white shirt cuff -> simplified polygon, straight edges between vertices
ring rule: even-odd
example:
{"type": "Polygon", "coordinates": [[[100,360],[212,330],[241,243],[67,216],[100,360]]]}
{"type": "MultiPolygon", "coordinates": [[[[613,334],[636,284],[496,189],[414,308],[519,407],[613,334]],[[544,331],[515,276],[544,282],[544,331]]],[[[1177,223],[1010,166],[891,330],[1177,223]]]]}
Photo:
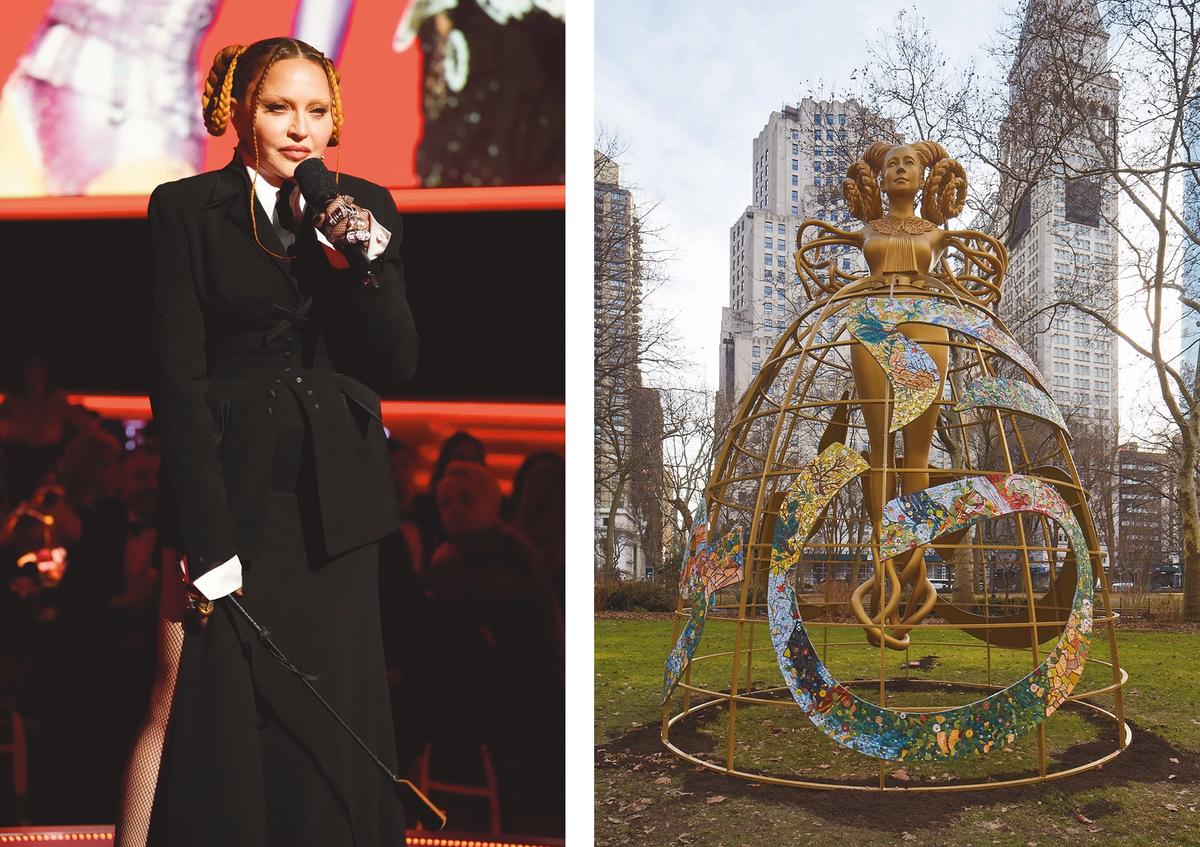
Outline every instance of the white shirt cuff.
{"type": "MultiPolygon", "coordinates": [[[[370,214],[370,231],[371,237],[368,243],[367,258],[372,260],[379,256],[385,249],[390,241],[391,235],[390,231],[376,220],[375,216],[370,214]]],[[[348,267],[349,262],[332,244],[320,230],[314,227],[317,239],[324,248],[328,260],[333,267],[341,269],[348,267]]]]}
{"type": "Polygon", "coordinates": [[[193,584],[208,600],[214,600],[227,595],[242,587],[243,574],[240,560],[236,555],[227,561],[215,567],[196,579],[193,584]]]}

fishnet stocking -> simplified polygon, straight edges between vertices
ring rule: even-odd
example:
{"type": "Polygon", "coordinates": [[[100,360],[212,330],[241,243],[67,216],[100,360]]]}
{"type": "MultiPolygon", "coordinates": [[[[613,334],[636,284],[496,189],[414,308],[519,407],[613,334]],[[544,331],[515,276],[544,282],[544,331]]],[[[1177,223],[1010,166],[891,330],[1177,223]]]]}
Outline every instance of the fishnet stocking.
{"type": "Polygon", "coordinates": [[[185,606],[186,592],[179,567],[170,551],[164,551],[155,678],[145,721],[130,753],[123,781],[121,807],[115,830],[114,847],[146,847],[165,739],[171,713],[184,638],[182,619],[185,606]]]}

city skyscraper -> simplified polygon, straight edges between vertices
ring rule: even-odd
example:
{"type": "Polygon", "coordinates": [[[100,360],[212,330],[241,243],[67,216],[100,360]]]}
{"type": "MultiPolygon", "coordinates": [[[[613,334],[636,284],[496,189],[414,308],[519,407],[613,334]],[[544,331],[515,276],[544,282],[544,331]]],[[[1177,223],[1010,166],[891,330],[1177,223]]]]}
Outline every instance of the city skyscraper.
{"type": "Polygon", "coordinates": [[[662,411],[659,390],[643,386],[641,368],[643,277],[642,233],[632,191],[621,185],[618,164],[596,150],[594,176],[594,272],[595,428],[594,433],[596,566],[610,575],[643,578],[653,576],[662,559],[663,517],[657,482],[662,476],[662,411]]]}
{"type": "Polygon", "coordinates": [[[1002,131],[1005,158],[1016,173],[1024,173],[1036,155],[1029,151],[1057,147],[1071,167],[1058,167],[1029,186],[1001,186],[1017,210],[1008,243],[1010,258],[1000,315],[1044,373],[1054,398],[1076,427],[1086,425],[1115,439],[1119,422],[1118,351],[1115,335],[1094,319],[1073,309],[1042,310],[1061,300],[1071,300],[1109,315],[1117,301],[1117,198],[1113,180],[1072,175],[1091,168],[1105,157],[1097,144],[1114,144],[1119,91],[1115,78],[1106,72],[1109,36],[1102,25],[1094,0],[1040,0],[1030,4],[1021,38],[1021,50],[1009,77],[1012,107],[1002,131]],[[1090,126],[1079,123],[1077,103],[1070,115],[1056,108],[1058,89],[1064,79],[1088,79],[1081,91],[1089,102],[1090,126]]]}
{"type": "MultiPolygon", "coordinates": [[[[797,230],[802,221],[814,217],[844,228],[852,221],[840,189],[851,159],[861,154],[855,139],[858,109],[854,103],[806,98],[772,113],[752,145],[752,202],[731,226],[729,237],[729,305],[722,309],[717,419],[727,421],[782,333],[808,301],[794,268],[797,230]]],[[[846,271],[862,267],[857,251],[847,251],[837,259],[846,271]]]]}
{"type": "MultiPolygon", "coordinates": [[[[1195,370],[1200,360],[1200,313],[1186,306],[1182,306],[1180,318],[1181,342],[1181,366],[1187,362],[1195,370]]],[[[1191,239],[1185,238],[1182,273],[1184,289],[1187,297],[1194,301],[1200,301],[1200,245],[1191,239]]],[[[1200,173],[1192,169],[1183,170],[1184,187],[1184,217],[1188,227],[1194,232],[1200,232],[1200,173]]],[[[1187,158],[1194,162],[1200,155],[1200,88],[1193,94],[1185,117],[1184,128],[1184,141],[1187,147],[1187,158]]]]}

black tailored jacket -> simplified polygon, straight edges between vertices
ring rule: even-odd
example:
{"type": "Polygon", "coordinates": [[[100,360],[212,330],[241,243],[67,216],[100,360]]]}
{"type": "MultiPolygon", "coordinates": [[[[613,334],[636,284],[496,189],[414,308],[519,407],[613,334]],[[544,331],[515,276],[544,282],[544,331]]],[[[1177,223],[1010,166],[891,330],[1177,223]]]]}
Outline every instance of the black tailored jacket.
{"type": "MultiPolygon", "coordinates": [[[[399,251],[402,225],[390,194],[381,186],[343,174],[338,185],[393,234],[390,243],[373,264],[381,289],[363,289],[352,271],[332,268],[307,218],[299,223],[294,259],[275,259],[255,242],[250,215],[251,186],[245,167],[236,155],[227,167],[158,186],[150,197],[148,212],[153,250],[153,344],[156,360],[150,399],[163,448],[161,487],[164,535],[186,551],[192,581],[236,554],[251,567],[260,547],[273,456],[275,404],[296,398],[310,423],[316,484],[326,553],[333,556],[385,536],[399,527],[399,509],[389,464],[378,393],[364,382],[338,370],[339,362],[366,363],[383,391],[410,378],[416,366],[417,336],[407,300],[399,251]]],[[[277,254],[285,253],[266,210],[254,199],[259,242],[277,254]]]]}

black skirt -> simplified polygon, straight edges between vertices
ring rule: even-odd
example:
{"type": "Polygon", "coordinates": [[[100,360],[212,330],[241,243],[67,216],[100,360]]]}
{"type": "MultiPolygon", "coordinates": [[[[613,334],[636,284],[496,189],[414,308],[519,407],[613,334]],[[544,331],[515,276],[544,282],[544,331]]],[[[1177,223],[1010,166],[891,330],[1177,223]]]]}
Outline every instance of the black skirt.
{"type": "MultiPolygon", "coordinates": [[[[383,774],[287,668],[270,656],[228,604],[219,602],[202,630],[184,634],[154,788],[147,843],[156,847],[307,847],[370,847],[405,844],[403,814],[396,793],[383,774]]],[[[378,581],[379,543],[371,543],[330,559],[323,550],[309,430],[304,411],[289,391],[282,391],[274,409],[278,424],[271,487],[267,495],[263,542],[257,561],[244,562],[244,606],[271,634],[276,644],[297,666],[320,677],[314,685],[383,760],[396,770],[396,752],[380,625],[378,581]]],[[[147,789],[136,773],[126,779],[126,794],[147,789]]],[[[125,809],[138,807],[126,797],[125,809]]]]}

